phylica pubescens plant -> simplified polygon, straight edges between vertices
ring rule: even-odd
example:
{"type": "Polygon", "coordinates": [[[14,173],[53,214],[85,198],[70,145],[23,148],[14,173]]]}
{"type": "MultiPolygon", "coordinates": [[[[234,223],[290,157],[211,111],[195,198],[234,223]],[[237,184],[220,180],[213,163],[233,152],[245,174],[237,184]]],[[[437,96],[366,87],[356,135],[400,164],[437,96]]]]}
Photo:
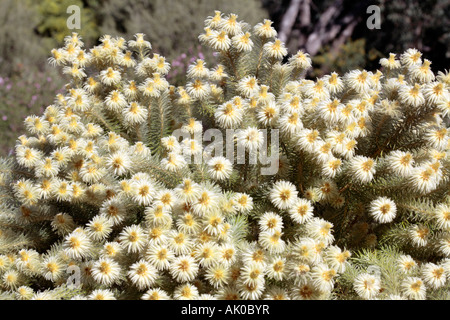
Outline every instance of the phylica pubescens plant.
{"type": "Polygon", "coordinates": [[[313,81],[302,78],[312,63],[308,55],[300,51],[284,62],[287,51],[268,19],[252,28],[233,14],[225,16],[218,12],[206,20],[205,33],[199,36],[200,42],[218,52],[219,64],[210,67],[201,59],[188,68],[186,86],[174,88],[165,79],[170,67],[163,57],[151,51],[151,44],[139,33],[130,41],[104,35],[100,45],[86,51],[77,33],[66,38],[64,48],[53,50],[51,61],[72,78],[64,95],[58,95],[53,105],[48,106],[42,116],[29,116],[25,121],[30,136],[19,136],[15,157],[1,162],[0,265],[1,298],[20,299],[416,299],[440,299],[448,293],[450,271],[449,136],[445,121],[450,116],[449,73],[433,73],[428,62],[415,48],[381,61],[382,71],[353,70],[341,77],[336,72],[313,81]],[[244,160],[220,155],[225,146],[212,153],[204,139],[197,137],[208,129],[219,129],[233,146],[246,152],[244,160]],[[261,174],[264,164],[249,160],[266,142],[268,154],[277,155],[276,170],[271,174],[261,174]],[[263,131],[279,133],[279,138],[265,139],[263,131]],[[181,140],[173,132],[184,132],[181,140]]]}

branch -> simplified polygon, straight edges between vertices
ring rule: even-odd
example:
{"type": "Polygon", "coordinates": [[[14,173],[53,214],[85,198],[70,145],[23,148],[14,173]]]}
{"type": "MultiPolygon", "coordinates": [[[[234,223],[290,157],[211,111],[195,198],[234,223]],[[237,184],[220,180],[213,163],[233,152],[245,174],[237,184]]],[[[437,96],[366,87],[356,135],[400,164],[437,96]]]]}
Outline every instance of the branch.
{"type": "Polygon", "coordinates": [[[318,52],[324,41],[327,36],[326,28],[331,23],[335,23],[333,18],[339,15],[343,9],[343,0],[336,0],[332,5],[325,10],[321,15],[313,30],[310,34],[306,41],[305,46],[306,50],[309,54],[314,55],[318,52]]]}
{"type": "Polygon", "coordinates": [[[357,2],[347,15],[341,18],[338,17],[344,12],[343,0],[336,0],[320,17],[313,30],[308,37],[303,46],[304,48],[309,54],[314,55],[318,52],[323,45],[332,41],[342,32],[341,36],[337,40],[337,44],[343,43],[346,39],[350,37],[354,29],[362,17],[362,13],[364,12],[364,8],[368,5],[369,1],[366,0],[357,2]]]}
{"type": "Polygon", "coordinates": [[[337,53],[348,38],[350,38],[358,22],[359,21],[355,20],[348,25],[347,26],[341,33],[339,37],[333,42],[333,45],[332,52],[336,52],[337,55],[337,53]]]}
{"type": "Polygon", "coordinates": [[[293,26],[296,20],[296,18],[298,14],[302,0],[291,0],[289,7],[282,19],[280,27],[279,38],[282,42],[286,43],[291,32],[293,26]]]}
{"type": "Polygon", "coordinates": [[[300,20],[300,27],[308,27],[311,23],[311,0],[303,0],[302,3],[301,7],[300,20]]]}

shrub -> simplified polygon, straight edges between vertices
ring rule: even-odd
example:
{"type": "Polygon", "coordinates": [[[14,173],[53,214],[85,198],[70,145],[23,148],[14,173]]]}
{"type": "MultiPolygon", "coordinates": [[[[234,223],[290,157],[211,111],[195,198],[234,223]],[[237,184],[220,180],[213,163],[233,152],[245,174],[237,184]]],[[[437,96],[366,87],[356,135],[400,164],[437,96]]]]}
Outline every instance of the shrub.
{"type": "Polygon", "coordinates": [[[206,31],[198,39],[218,53],[218,65],[209,67],[202,59],[188,67],[186,86],[172,87],[165,79],[170,67],[161,55],[151,52],[151,45],[141,33],[128,42],[122,38],[103,36],[99,45],[86,52],[78,35],[66,38],[66,47],[53,51],[52,63],[63,67],[63,72],[73,77],[63,93],[39,116],[31,116],[24,120],[30,135],[19,137],[15,157],[1,161],[2,189],[0,255],[2,297],[26,299],[213,299],[443,299],[448,292],[449,258],[449,133],[441,118],[449,117],[449,73],[432,73],[429,62],[414,48],[380,61],[383,71],[354,70],[342,76],[333,73],[313,81],[301,77],[312,64],[308,55],[300,51],[282,63],[288,53],[268,20],[251,27],[233,14],[225,16],[218,11],[206,20],[206,31]],[[81,269],[81,287],[69,287],[66,270],[81,269]],[[214,145],[198,136],[209,129],[216,129],[214,145]],[[258,155],[275,159],[275,171],[269,170],[258,155]],[[220,156],[231,145],[239,153],[227,158],[220,156]],[[230,138],[226,147],[219,144],[220,137],[230,138]]]}
{"type": "Polygon", "coordinates": [[[217,9],[226,12],[240,12],[240,17],[250,23],[254,24],[267,17],[267,12],[262,9],[260,0],[250,0],[246,1],[232,0],[227,1],[211,0],[180,1],[172,0],[109,0],[102,3],[90,2],[90,6],[96,10],[101,33],[120,36],[128,38],[137,33],[147,33],[152,39],[152,45],[154,50],[163,55],[170,61],[175,58],[181,53],[186,53],[190,49],[195,50],[197,46],[197,35],[204,30],[199,22],[211,12],[217,9]]]}

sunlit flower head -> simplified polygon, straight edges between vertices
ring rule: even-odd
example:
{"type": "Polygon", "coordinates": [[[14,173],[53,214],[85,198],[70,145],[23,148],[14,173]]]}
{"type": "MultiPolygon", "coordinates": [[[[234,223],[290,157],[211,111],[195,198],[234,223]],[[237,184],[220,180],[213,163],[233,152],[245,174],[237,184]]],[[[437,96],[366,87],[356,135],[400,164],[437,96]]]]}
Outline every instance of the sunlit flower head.
{"type": "Polygon", "coordinates": [[[375,298],[378,295],[381,288],[380,280],[377,276],[366,273],[362,273],[354,281],[354,289],[358,295],[362,298],[367,300],[375,298]]]}
{"type": "Polygon", "coordinates": [[[297,223],[302,224],[309,220],[313,215],[313,209],[314,209],[310,200],[305,199],[301,198],[297,198],[290,209],[288,210],[289,216],[290,214],[291,219],[297,223]]]}
{"type": "Polygon", "coordinates": [[[142,259],[132,265],[131,265],[129,270],[127,274],[131,281],[138,289],[142,290],[148,288],[153,285],[158,275],[158,273],[154,266],[142,259]]]}
{"type": "Polygon", "coordinates": [[[355,156],[351,161],[350,165],[351,167],[352,173],[357,180],[363,183],[367,183],[371,181],[373,179],[375,172],[375,168],[376,162],[372,159],[367,157],[361,156],[355,156]]]}
{"type": "Polygon", "coordinates": [[[419,300],[424,300],[426,297],[426,288],[424,283],[423,280],[417,277],[407,277],[402,283],[401,288],[402,286],[402,291],[405,296],[410,299],[419,300]]]}
{"type": "Polygon", "coordinates": [[[196,276],[198,272],[198,266],[193,257],[187,255],[183,255],[173,259],[170,265],[169,269],[170,273],[175,280],[179,282],[185,282],[192,281],[196,276]]]}
{"type": "Polygon", "coordinates": [[[132,225],[125,228],[121,233],[119,237],[120,242],[122,247],[129,252],[141,252],[144,248],[147,240],[147,236],[144,231],[140,226],[136,225],[132,225]]]}
{"type": "Polygon", "coordinates": [[[209,160],[207,164],[209,169],[208,168],[208,172],[212,179],[217,180],[224,180],[229,178],[232,172],[233,168],[231,161],[230,161],[226,158],[222,157],[218,156],[220,157],[214,157],[209,160]]]}
{"type": "Polygon", "coordinates": [[[422,277],[427,284],[428,285],[432,288],[436,289],[441,287],[445,285],[447,278],[445,268],[441,265],[437,265],[433,263],[427,263],[422,266],[422,277]]]}
{"type": "Polygon", "coordinates": [[[294,203],[297,197],[298,192],[293,184],[289,182],[285,181],[277,181],[273,186],[270,192],[269,196],[271,201],[277,208],[282,209],[287,209],[291,207],[294,203]]]}
{"type": "Polygon", "coordinates": [[[386,197],[380,197],[370,203],[370,214],[377,222],[382,223],[387,223],[393,221],[396,215],[397,207],[394,201],[386,197]]]}
{"type": "Polygon", "coordinates": [[[171,299],[167,292],[161,289],[157,288],[151,288],[153,289],[149,289],[141,298],[143,300],[169,300],[171,299]]]}
{"type": "Polygon", "coordinates": [[[115,261],[109,258],[101,258],[95,262],[92,268],[92,275],[95,281],[102,284],[107,285],[107,286],[119,280],[121,273],[121,269],[119,264],[115,261]]]}
{"type": "Polygon", "coordinates": [[[254,30],[255,34],[261,37],[266,38],[271,38],[276,36],[277,35],[277,31],[272,27],[272,21],[267,19],[264,19],[264,21],[255,25],[254,30]]]}

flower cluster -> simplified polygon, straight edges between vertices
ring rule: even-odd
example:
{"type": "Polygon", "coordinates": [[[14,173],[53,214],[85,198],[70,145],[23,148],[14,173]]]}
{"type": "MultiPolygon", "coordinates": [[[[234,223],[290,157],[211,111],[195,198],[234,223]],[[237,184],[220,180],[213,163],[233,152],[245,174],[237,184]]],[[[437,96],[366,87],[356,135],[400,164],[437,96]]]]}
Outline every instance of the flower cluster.
{"type": "Polygon", "coordinates": [[[268,19],[252,28],[234,14],[224,15],[218,11],[206,20],[205,33],[199,36],[200,42],[218,52],[220,63],[210,69],[202,58],[188,66],[186,86],[172,87],[165,78],[171,67],[164,57],[151,52],[151,43],[140,33],[131,41],[104,35],[100,45],[86,51],[78,34],[67,37],[63,48],[53,50],[50,63],[62,67],[72,80],[41,116],[28,116],[25,121],[30,136],[19,136],[14,163],[1,163],[10,170],[0,176],[8,201],[0,207],[1,219],[14,226],[0,230],[0,242],[13,238],[12,247],[0,252],[0,286],[4,294],[19,299],[57,299],[72,278],[68,270],[80,269],[80,286],[65,294],[74,299],[328,299],[336,295],[335,286],[349,286],[356,298],[425,298],[427,290],[442,290],[450,273],[450,206],[448,202],[449,164],[449,130],[444,121],[450,114],[449,73],[434,74],[419,52],[411,48],[400,56],[381,60],[383,71],[354,70],[340,77],[336,72],[313,81],[301,77],[312,64],[308,54],[300,51],[282,63],[287,51],[268,19]],[[421,260],[419,273],[406,274],[401,284],[381,293],[385,275],[376,276],[361,270],[352,277],[351,252],[345,248],[377,247],[377,237],[401,237],[397,248],[417,257],[405,256],[394,268],[421,260]],[[232,145],[245,151],[243,164],[236,156],[224,157],[220,149],[213,154],[198,136],[208,127],[230,132],[232,145]],[[255,153],[263,151],[263,145],[278,146],[277,171],[272,175],[259,175],[262,164],[249,162],[255,153]],[[279,141],[267,142],[261,130],[280,131],[279,141]],[[36,291],[37,283],[53,283],[46,291],[36,291]],[[392,226],[392,232],[384,232],[386,226],[392,226]],[[181,140],[173,131],[184,133],[181,140]],[[427,247],[428,255],[420,254],[427,247]]]}

